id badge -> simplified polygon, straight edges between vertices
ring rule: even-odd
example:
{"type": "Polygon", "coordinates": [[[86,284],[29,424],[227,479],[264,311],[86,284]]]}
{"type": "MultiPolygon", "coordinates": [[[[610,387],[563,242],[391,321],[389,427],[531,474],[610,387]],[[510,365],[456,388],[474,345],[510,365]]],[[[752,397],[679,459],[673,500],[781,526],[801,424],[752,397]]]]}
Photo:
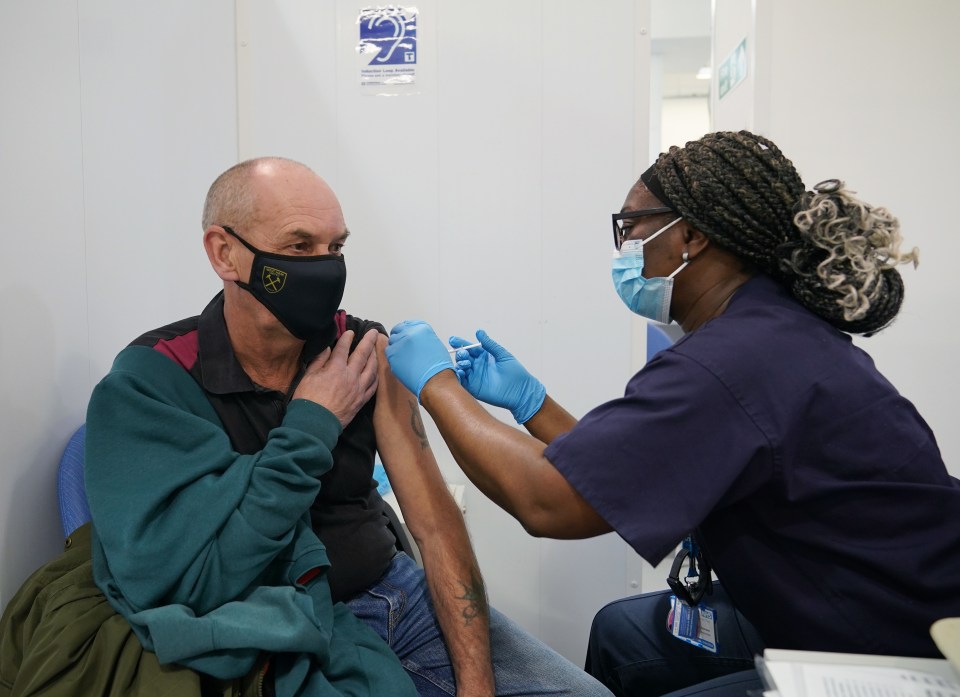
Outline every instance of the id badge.
{"type": "Polygon", "coordinates": [[[716,615],[715,610],[701,603],[696,606],[692,607],[674,595],[670,595],[671,606],[667,620],[667,629],[677,639],[713,653],[717,653],[716,626],[716,615]]]}

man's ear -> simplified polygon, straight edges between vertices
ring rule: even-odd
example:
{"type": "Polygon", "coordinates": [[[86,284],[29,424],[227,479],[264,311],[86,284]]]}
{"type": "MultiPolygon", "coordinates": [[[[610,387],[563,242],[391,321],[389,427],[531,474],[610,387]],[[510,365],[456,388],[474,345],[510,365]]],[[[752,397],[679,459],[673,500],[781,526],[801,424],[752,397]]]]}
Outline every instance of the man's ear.
{"type": "Polygon", "coordinates": [[[240,281],[241,276],[234,242],[221,226],[211,225],[204,233],[203,242],[206,253],[213,269],[223,281],[240,281]]]}

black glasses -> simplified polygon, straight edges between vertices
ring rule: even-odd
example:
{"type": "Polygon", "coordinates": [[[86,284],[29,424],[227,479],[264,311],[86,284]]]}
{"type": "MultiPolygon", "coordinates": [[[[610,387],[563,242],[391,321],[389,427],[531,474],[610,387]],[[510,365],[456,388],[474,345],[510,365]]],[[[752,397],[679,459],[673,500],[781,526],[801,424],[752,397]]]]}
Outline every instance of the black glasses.
{"type": "Polygon", "coordinates": [[[611,214],[615,249],[620,250],[623,241],[630,228],[624,229],[622,223],[626,220],[667,213],[675,213],[674,209],[667,207],[652,208],[611,214]]]}

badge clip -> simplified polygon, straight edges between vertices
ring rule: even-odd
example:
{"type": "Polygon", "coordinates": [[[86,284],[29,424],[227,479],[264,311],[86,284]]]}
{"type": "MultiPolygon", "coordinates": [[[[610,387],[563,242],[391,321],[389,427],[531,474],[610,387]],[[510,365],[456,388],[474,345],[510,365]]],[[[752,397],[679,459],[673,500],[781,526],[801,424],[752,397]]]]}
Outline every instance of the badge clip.
{"type": "Polygon", "coordinates": [[[710,566],[703,558],[697,545],[691,535],[684,539],[671,567],[667,580],[668,584],[677,597],[692,607],[696,606],[706,593],[712,593],[712,578],[710,566]],[[688,572],[683,580],[679,579],[683,563],[689,559],[688,572]],[[689,579],[696,577],[693,581],[689,579]]]}

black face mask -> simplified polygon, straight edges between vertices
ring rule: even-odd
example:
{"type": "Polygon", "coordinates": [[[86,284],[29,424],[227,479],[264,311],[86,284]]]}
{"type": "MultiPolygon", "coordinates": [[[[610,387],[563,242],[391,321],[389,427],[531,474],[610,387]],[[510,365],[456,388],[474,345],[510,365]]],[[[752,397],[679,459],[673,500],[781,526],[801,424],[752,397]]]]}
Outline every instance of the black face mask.
{"type": "Polygon", "coordinates": [[[306,341],[319,339],[331,331],[344,291],[346,279],[345,261],[342,255],[332,254],[309,256],[282,255],[264,252],[252,246],[229,227],[223,226],[224,230],[236,238],[255,255],[248,282],[237,281],[237,285],[248,291],[260,302],[297,338],[306,341]]]}

